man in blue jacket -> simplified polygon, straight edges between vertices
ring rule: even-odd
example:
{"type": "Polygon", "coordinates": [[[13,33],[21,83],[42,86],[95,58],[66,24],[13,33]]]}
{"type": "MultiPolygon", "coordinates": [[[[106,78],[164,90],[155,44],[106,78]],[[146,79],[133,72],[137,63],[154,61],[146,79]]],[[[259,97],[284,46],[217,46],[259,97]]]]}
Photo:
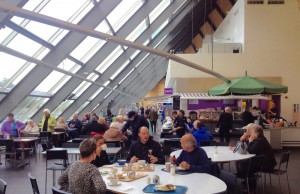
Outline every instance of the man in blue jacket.
{"type": "Polygon", "coordinates": [[[201,141],[208,141],[212,140],[212,136],[210,132],[206,129],[204,125],[203,126],[199,120],[195,120],[197,121],[194,121],[194,130],[193,135],[195,138],[197,142],[197,146],[201,146],[201,141]]]}
{"type": "Polygon", "coordinates": [[[178,158],[176,160],[175,156],[171,157],[170,160],[172,163],[176,163],[177,165],[181,166],[181,168],[186,170],[190,172],[201,173],[210,173],[210,169],[211,163],[206,153],[202,148],[198,147],[197,148],[197,143],[195,138],[191,134],[187,134],[182,137],[180,141],[183,149],[178,158]]]}

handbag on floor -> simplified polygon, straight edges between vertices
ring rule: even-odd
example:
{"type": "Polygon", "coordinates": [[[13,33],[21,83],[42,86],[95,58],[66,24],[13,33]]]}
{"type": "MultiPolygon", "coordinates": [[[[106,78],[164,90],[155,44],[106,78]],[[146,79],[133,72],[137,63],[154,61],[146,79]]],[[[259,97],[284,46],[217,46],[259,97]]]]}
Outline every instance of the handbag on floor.
{"type": "Polygon", "coordinates": [[[247,154],[247,143],[244,141],[238,141],[234,150],[233,149],[233,153],[238,152],[236,153],[243,154],[247,154]]]}

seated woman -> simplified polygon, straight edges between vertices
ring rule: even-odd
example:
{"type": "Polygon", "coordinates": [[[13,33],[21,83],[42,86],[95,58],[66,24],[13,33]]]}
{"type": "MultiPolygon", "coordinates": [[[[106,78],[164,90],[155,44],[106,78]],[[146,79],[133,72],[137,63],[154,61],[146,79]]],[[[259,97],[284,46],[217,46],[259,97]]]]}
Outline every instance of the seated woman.
{"type": "Polygon", "coordinates": [[[55,128],[62,129],[63,129],[67,130],[68,128],[68,126],[63,117],[59,117],[57,120],[57,122],[55,128]]]}
{"type": "Polygon", "coordinates": [[[105,194],[106,190],[106,186],[97,167],[90,163],[96,158],[96,144],[94,140],[90,139],[86,139],[80,143],[79,150],[80,148],[80,155],[81,159],[71,164],[62,174],[58,179],[58,183],[61,187],[61,189],[69,192],[73,194],[80,194],[101,193],[105,194]]]}
{"type": "Polygon", "coordinates": [[[91,164],[94,164],[97,168],[102,166],[105,165],[111,164],[111,162],[110,162],[107,154],[106,151],[105,139],[100,135],[96,135],[92,138],[96,143],[96,156],[95,160],[92,161],[91,164]]]}
{"type": "Polygon", "coordinates": [[[193,135],[195,138],[197,142],[197,146],[200,146],[201,145],[201,141],[209,141],[213,139],[212,134],[206,129],[204,125],[203,126],[199,120],[195,120],[194,123],[194,130],[193,135]]]}
{"type": "Polygon", "coordinates": [[[103,136],[106,140],[113,141],[127,141],[128,138],[121,132],[115,122],[113,122],[112,124],[111,122],[110,128],[106,131],[105,132],[103,136]]]}
{"type": "MultiPolygon", "coordinates": [[[[263,173],[264,172],[271,172],[274,168],[276,165],[276,161],[274,153],[271,146],[268,141],[265,137],[263,133],[263,130],[261,126],[254,124],[251,123],[246,126],[246,133],[239,139],[242,141],[246,141],[248,146],[248,151],[250,154],[254,154],[258,156],[264,155],[264,160],[262,168],[263,173]]],[[[241,161],[236,163],[237,171],[237,173],[241,175],[246,174],[246,171],[248,167],[248,162],[246,161],[241,161]]],[[[255,182],[251,182],[249,183],[250,189],[251,190],[255,189],[256,183],[254,179],[255,182]]]]}
{"type": "Polygon", "coordinates": [[[33,120],[29,119],[31,120],[28,120],[27,124],[24,130],[20,130],[19,132],[23,134],[30,133],[39,132],[39,128],[38,125],[33,122],[33,120]]]}

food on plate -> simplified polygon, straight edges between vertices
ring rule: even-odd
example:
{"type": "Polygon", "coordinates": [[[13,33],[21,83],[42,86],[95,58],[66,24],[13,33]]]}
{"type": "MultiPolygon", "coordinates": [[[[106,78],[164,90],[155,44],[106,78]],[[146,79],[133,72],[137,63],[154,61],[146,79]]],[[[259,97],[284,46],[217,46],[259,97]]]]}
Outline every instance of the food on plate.
{"type": "Polygon", "coordinates": [[[120,179],[124,179],[125,178],[124,174],[116,174],[116,177],[120,179]]]}
{"type": "Polygon", "coordinates": [[[162,191],[171,191],[176,189],[176,186],[171,184],[167,184],[165,185],[159,185],[155,186],[155,190],[162,191]]]}

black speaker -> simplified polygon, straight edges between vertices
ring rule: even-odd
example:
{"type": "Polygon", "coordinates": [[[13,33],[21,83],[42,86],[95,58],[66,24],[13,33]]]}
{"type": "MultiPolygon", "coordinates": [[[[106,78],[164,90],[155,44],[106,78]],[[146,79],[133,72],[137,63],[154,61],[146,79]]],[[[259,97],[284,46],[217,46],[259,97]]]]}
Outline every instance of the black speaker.
{"type": "Polygon", "coordinates": [[[180,96],[173,96],[173,110],[180,110],[180,96]]]}

